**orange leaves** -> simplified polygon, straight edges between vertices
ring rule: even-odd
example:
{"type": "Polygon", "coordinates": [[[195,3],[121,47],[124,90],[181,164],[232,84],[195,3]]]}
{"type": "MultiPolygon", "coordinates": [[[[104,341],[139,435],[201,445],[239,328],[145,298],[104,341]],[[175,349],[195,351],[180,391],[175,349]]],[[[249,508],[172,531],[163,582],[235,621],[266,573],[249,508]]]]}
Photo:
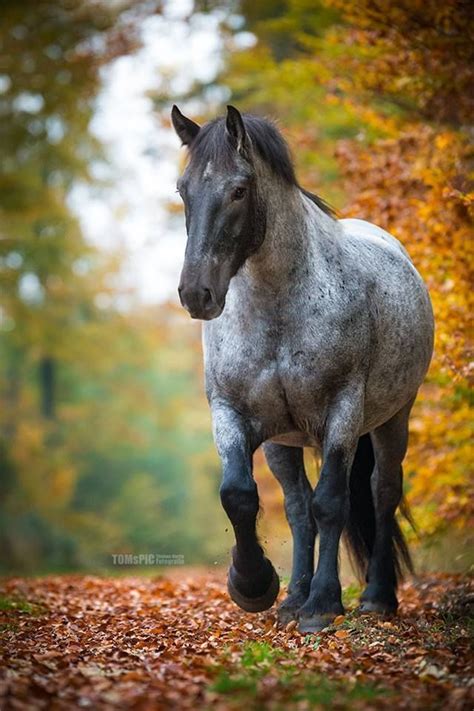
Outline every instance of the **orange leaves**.
{"type": "Polygon", "coordinates": [[[402,587],[400,615],[389,622],[368,616],[340,615],[331,628],[316,635],[301,636],[291,625],[281,630],[275,623],[275,609],[256,615],[245,614],[232,604],[225,592],[224,576],[198,574],[194,579],[107,579],[72,576],[5,581],[0,594],[0,621],[3,642],[0,652],[0,697],[5,697],[12,708],[79,707],[102,709],[175,709],[216,708],[224,711],[245,706],[256,709],[313,708],[320,699],[321,708],[396,708],[419,709],[439,707],[456,695],[459,710],[468,701],[464,680],[468,678],[467,661],[468,639],[464,618],[470,584],[452,576],[433,576],[402,587]],[[41,606],[18,602],[20,597],[40,602],[41,606]]]}
{"type": "Polygon", "coordinates": [[[433,534],[448,522],[466,531],[474,513],[474,500],[469,491],[472,459],[472,415],[466,395],[474,372],[474,350],[471,315],[474,310],[474,243],[472,230],[474,183],[472,142],[464,125],[472,124],[474,67],[471,14],[465,3],[453,1],[444,5],[429,0],[416,9],[412,3],[388,3],[383,0],[353,3],[327,0],[328,5],[338,7],[350,28],[333,27],[327,37],[326,54],[318,59],[332,66],[332,86],[339,87],[340,107],[355,112],[362,126],[356,140],[339,140],[335,151],[342,170],[348,200],[343,215],[365,218],[392,232],[404,244],[429,287],[436,319],[435,354],[429,377],[430,387],[422,388],[414,413],[418,424],[413,433],[405,469],[409,473],[408,498],[414,506],[421,533],[433,534]]]}
{"type": "Polygon", "coordinates": [[[435,354],[429,376],[430,386],[423,387],[415,407],[411,439],[405,469],[409,473],[408,498],[415,507],[415,518],[422,533],[433,534],[449,521],[467,531],[474,512],[473,499],[469,493],[469,474],[473,458],[471,414],[466,395],[472,372],[473,349],[471,319],[474,303],[472,288],[474,261],[469,192],[471,184],[468,179],[470,148],[462,134],[449,130],[438,130],[419,124],[412,124],[395,139],[379,141],[369,147],[347,141],[341,144],[338,154],[352,200],[345,214],[364,217],[391,231],[401,240],[428,284],[434,308],[436,323],[435,354]]]}
{"type": "Polygon", "coordinates": [[[289,633],[296,629],[298,622],[297,624],[297,620],[292,620],[286,625],[285,630],[285,631],[289,633]]]}
{"type": "Polygon", "coordinates": [[[474,95],[472,91],[473,41],[473,20],[469,4],[455,0],[441,4],[433,0],[420,3],[396,3],[379,0],[368,2],[343,2],[339,0],[326,0],[327,4],[338,7],[349,25],[337,34],[340,44],[350,42],[351,48],[336,65],[336,69],[347,81],[350,93],[367,92],[390,99],[396,107],[421,114],[426,120],[445,121],[456,125],[469,124],[472,118],[474,95]]]}
{"type": "Polygon", "coordinates": [[[459,0],[418,0],[396,3],[385,0],[327,0],[313,12],[313,19],[335,8],[342,16],[327,16],[311,34],[301,2],[289,3],[274,19],[264,3],[243,4],[243,12],[259,39],[258,46],[232,58],[229,83],[254,111],[272,112],[290,127],[288,135],[303,183],[343,205],[342,215],[367,219],[393,233],[403,243],[426,282],[432,298],[436,322],[435,355],[429,376],[429,386],[421,390],[414,414],[419,425],[413,433],[405,470],[409,473],[408,497],[414,507],[421,534],[434,534],[448,523],[467,530],[474,504],[468,490],[473,455],[466,423],[473,419],[466,400],[474,371],[474,353],[471,318],[474,308],[474,243],[472,226],[474,189],[473,157],[471,129],[474,106],[474,24],[470,4],[459,0]],[[335,152],[341,171],[339,177],[327,157],[335,152]],[[279,46],[274,45],[272,31],[278,30],[279,46]]]}

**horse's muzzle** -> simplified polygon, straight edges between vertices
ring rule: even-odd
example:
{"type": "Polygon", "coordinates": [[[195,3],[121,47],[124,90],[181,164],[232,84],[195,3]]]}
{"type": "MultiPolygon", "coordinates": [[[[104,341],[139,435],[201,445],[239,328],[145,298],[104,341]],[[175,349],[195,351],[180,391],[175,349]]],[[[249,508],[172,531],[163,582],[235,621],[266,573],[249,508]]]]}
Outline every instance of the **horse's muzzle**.
{"type": "Polygon", "coordinates": [[[206,287],[186,287],[180,284],[178,291],[182,306],[187,310],[193,319],[210,320],[219,317],[223,310],[223,304],[219,304],[213,291],[206,287]]]}

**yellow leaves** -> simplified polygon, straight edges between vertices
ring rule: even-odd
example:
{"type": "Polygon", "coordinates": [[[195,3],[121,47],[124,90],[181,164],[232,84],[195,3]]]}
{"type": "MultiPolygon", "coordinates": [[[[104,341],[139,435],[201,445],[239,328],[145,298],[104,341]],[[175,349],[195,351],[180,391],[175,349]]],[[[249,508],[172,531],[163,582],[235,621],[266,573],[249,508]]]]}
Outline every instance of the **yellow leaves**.
{"type": "Polygon", "coordinates": [[[462,201],[463,201],[466,206],[473,206],[474,204],[474,191],[470,192],[464,193],[457,193],[457,194],[462,201]]]}
{"type": "Polygon", "coordinates": [[[69,503],[73,493],[76,481],[77,472],[71,465],[65,464],[62,466],[58,467],[58,469],[52,472],[51,479],[49,486],[49,493],[51,500],[55,502],[55,506],[63,506],[69,503]]]}
{"type": "Polygon", "coordinates": [[[454,13],[440,13],[440,4],[432,0],[425,2],[419,12],[423,15],[423,26],[416,19],[417,13],[407,9],[413,2],[402,8],[398,3],[389,3],[379,0],[370,3],[370,10],[365,3],[345,3],[335,0],[349,26],[339,30],[339,44],[350,44],[350,52],[338,63],[334,63],[334,71],[349,78],[352,86],[350,93],[361,95],[366,92],[377,98],[389,99],[406,114],[416,115],[418,111],[429,120],[437,120],[458,125],[469,124],[472,113],[472,45],[469,34],[471,19],[468,5],[453,4],[454,13]]]}
{"type": "Polygon", "coordinates": [[[438,150],[444,150],[450,146],[453,142],[453,138],[452,134],[448,133],[442,133],[435,137],[435,145],[438,150]]]}
{"type": "Polygon", "coordinates": [[[453,520],[458,527],[468,527],[472,513],[472,498],[469,492],[469,482],[472,463],[474,456],[472,413],[466,400],[458,400],[455,387],[451,383],[441,386],[422,387],[415,408],[415,414],[410,427],[410,443],[405,468],[405,472],[414,471],[414,476],[409,478],[408,487],[408,498],[414,508],[415,518],[420,529],[426,533],[432,533],[442,526],[446,520],[453,520]]]}
{"type": "Polygon", "coordinates": [[[39,455],[43,445],[44,429],[38,423],[26,420],[24,420],[18,423],[16,435],[12,449],[12,454],[18,462],[23,462],[30,452],[34,455],[39,455]]]}
{"type": "Polygon", "coordinates": [[[468,490],[474,460],[472,423],[474,416],[467,402],[467,390],[472,374],[472,335],[471,316],[474,305],[472,282],[474,259],[471,221],[467,208],[471,205],[473,193],[469,176],[470,146],[462,131],[438,129],[419,123],[404,127],[393,140],[378,141],[369,147],[345,142],[339,156],[353,198],[348,214],[361,215],[393,232],[404,244],[429,286],[436,320],[435,354],[430,371],[431,385],[421,389],[412,419],[410,444],[404,471],[414,473],[407,483],[407,492],[420,532],[429,535],[441,530],[447,523],[466,530],[472,520],[474,496],[468,490]]]}
{"type": "Polygon", "coordinates": [[[45,514],[67,507],[73,494],[77,478],[77,469],[69,459],[67,451],[59,446],[52,447],[48,441],[50,426],[40,419],[34,420],[26,418],[19,422],[12,440],[10,452],[12,461],[16,469],[22,492],[21,502],[26,511],[33,510],[45,514]]]}

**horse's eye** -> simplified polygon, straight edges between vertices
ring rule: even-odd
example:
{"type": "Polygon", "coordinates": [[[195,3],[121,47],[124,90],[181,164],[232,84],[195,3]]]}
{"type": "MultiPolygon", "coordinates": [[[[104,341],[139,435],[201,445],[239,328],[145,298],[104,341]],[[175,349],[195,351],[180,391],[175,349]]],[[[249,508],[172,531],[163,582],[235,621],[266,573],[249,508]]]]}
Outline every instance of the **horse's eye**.
{"type": "Polygon", "coordinates": [[[246,188],[242,187],[238,187],[236,188],[235,188],[232,194],[232,200],[240,200],[245,196],[246,192],[246,188]]]}

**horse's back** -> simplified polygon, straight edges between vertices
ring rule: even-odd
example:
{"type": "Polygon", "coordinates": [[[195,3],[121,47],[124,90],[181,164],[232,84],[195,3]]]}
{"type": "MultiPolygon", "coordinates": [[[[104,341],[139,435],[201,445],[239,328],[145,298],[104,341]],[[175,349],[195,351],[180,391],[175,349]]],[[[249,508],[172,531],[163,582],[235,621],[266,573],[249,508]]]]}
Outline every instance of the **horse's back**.
{"type": "Polygon", "coordinates": [[[410,257],[407,251],[399,241],[399,240],[385,230],[374,224],[364,220],[353,218],[339,219],[339,224],[343,227],[343,232],[347,235],[364,239],[371,239],[382,240],[390,246],[400,251],[411,261],[410,257]]]}

